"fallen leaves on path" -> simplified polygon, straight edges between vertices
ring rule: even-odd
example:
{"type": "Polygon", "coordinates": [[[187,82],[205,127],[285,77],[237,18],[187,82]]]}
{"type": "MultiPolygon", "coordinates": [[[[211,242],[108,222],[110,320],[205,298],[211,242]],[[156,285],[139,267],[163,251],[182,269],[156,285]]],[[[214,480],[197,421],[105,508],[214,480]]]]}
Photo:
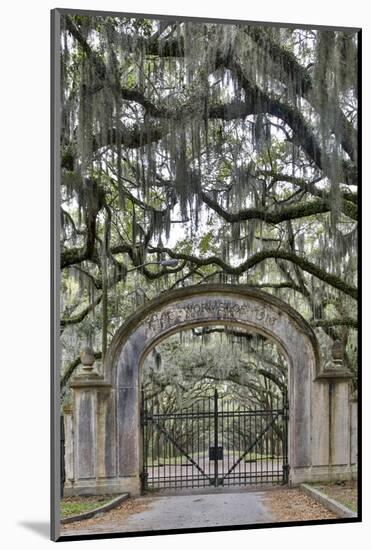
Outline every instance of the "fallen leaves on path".
{"type": "Polygon", "coordinates": [[[123,519],[133,514],[139,513],[146,509],[151,502],[149,498],[144,503],[142,498],[140,501],[133,498],[129,498],[111,510],[89,519],[61,525],[61,535],[75,534],[74,531],[78,531],[78,534],[82,533],[115,532],[123,519]]]}
{"type": "Polygon", "coordinates": [[[269,509],[277,522],[284,521],[302,521],[328,519],[333,519],[337,516],[298,489],[277,489],[268,493],[264,500],[265,503],[269,509]]]}
{"type": "Polygon", "coordinates": [[[357,512],[357,502],[358,498],[357,487],[357,483],[354,481],[341,481],[334,483],[314,484],[313,486],[330,497],[330,498],[334,499],[352,510],[357,512]]]}

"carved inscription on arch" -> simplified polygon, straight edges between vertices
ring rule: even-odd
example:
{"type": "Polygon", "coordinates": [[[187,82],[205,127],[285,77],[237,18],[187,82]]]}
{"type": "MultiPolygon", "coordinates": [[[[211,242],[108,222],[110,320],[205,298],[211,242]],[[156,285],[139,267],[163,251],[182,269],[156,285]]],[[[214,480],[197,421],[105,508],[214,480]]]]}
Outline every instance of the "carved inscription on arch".
{"type": "Polygon", "coordinates": [[[200,321],[201,322],[207,321],[230,320],[244,322],[258,323],[273,329],[279,316],[270,308],[256,302],[250,302],[245,300],[240,302],[235,299],[211,299],[191,300],[187,303],[175,304],[166,307],[160,311],[153,313],[146,318],[144,324],[148,330],[154,333],[161,332],[174,326],[188,322],[200,321]]]}

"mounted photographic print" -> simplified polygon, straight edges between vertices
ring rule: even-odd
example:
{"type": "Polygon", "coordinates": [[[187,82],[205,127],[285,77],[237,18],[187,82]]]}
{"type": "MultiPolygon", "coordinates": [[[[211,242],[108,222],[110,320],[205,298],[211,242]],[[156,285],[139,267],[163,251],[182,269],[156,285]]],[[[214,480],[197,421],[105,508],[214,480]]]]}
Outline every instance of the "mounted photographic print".
{"type": "Polygon", "coordinates": [[[52,539],[64,540],[341,522],[361,521],[358,488],[358,399],[359,392],[357,287],[359,262],[357,236],[360,135],[359,131],[360,29],[57,9],[52,11],[52,319],[52,539]]]}

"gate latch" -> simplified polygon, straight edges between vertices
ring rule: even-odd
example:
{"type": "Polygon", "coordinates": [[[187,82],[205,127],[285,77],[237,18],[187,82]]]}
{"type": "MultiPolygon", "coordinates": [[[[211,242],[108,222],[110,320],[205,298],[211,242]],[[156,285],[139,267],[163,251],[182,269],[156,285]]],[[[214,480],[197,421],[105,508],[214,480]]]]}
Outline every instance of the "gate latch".
{"type": "Polygon", "coordinates": [[[211,446],[213,447],[209,447],[209,460],[223,460],[223,446],[217,446],[219,447],[211,446]]]}

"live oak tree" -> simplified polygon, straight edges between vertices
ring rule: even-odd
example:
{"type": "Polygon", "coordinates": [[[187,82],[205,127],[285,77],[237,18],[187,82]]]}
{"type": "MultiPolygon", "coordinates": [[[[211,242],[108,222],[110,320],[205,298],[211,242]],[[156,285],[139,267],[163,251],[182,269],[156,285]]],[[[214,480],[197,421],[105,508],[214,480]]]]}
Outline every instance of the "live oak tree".
{"type": "Polygon", "coordinates": [[[266,404],[273,397],[282,396],[287,386],[287,363],[282,353],[273,342],[268,341],[262,335],[254,335],[237,328],[228,328],[215,326],[186,330],[170,337],[156,347],[147,359],[144,366],[143,388],[149,399],[165,390],[168,395],[173,395],[176,402],[188,405],[203,395],[212,395],[216,384],[219,388],[219,393],[237,396],[252,406],[266,404]]]}
{"type": "MultiPolygon", "coordinates": [[[[185,330],[168,338],[157,346],[147,358],[143,366],[142,387],[146,399],[145,410],[170,414],[186,411],[197,414],[203,412],[214,400],[214,391],[217,387],[219,400],[224,411],[228,411],[232,407],[237,410],[271,410],[281,406],[286,396],[288,367],[285,358],[277,346],[260,335],[249,334],[240,328],[226,328],[222,326],[209,326],[185,330]]],[[[223,442],[230,448],[248,447],[251,443],[252,432],[251,426],[241,423],[238,418],[225,417],[224,421],[223,442]]],[[[195,425],[186,419],[167,417],[167,428],[180,444],[187,449],[194,438],[195,425]]],[[[162,433],[149,431],[147,439],[150,461],[163,461],[165,456],[173,455],[175,448],[170,453],[162,433]]],[[[272,426],[272,433],[267,444],[272,454],[279,453],[284,439],[284,428],[279,418],[272,426]]],[[[197,429],[197,440],[205,438],[205,445],[214,421],[214,417],[206,417],[197,429]]]]}
{"type": "Polygon", "coordinates": [[[103,359],[114,331],[139,304],[168,289],[186,285],[219,282],[248,284],[280,297],[304,315],[316,331],[326,360],[334,339],[343,341],[347,366],[356,369],[357,291],[357,32],[182,21],[178,20],[66,15],[62,17],[61,50],[62,89],[61,132],[61,230],[63,389],[77,366],[80,346],[91,342],[99,359],[103,359]],[[169,257],[178,261],[176,268],[159,264],[169,257]]]}

